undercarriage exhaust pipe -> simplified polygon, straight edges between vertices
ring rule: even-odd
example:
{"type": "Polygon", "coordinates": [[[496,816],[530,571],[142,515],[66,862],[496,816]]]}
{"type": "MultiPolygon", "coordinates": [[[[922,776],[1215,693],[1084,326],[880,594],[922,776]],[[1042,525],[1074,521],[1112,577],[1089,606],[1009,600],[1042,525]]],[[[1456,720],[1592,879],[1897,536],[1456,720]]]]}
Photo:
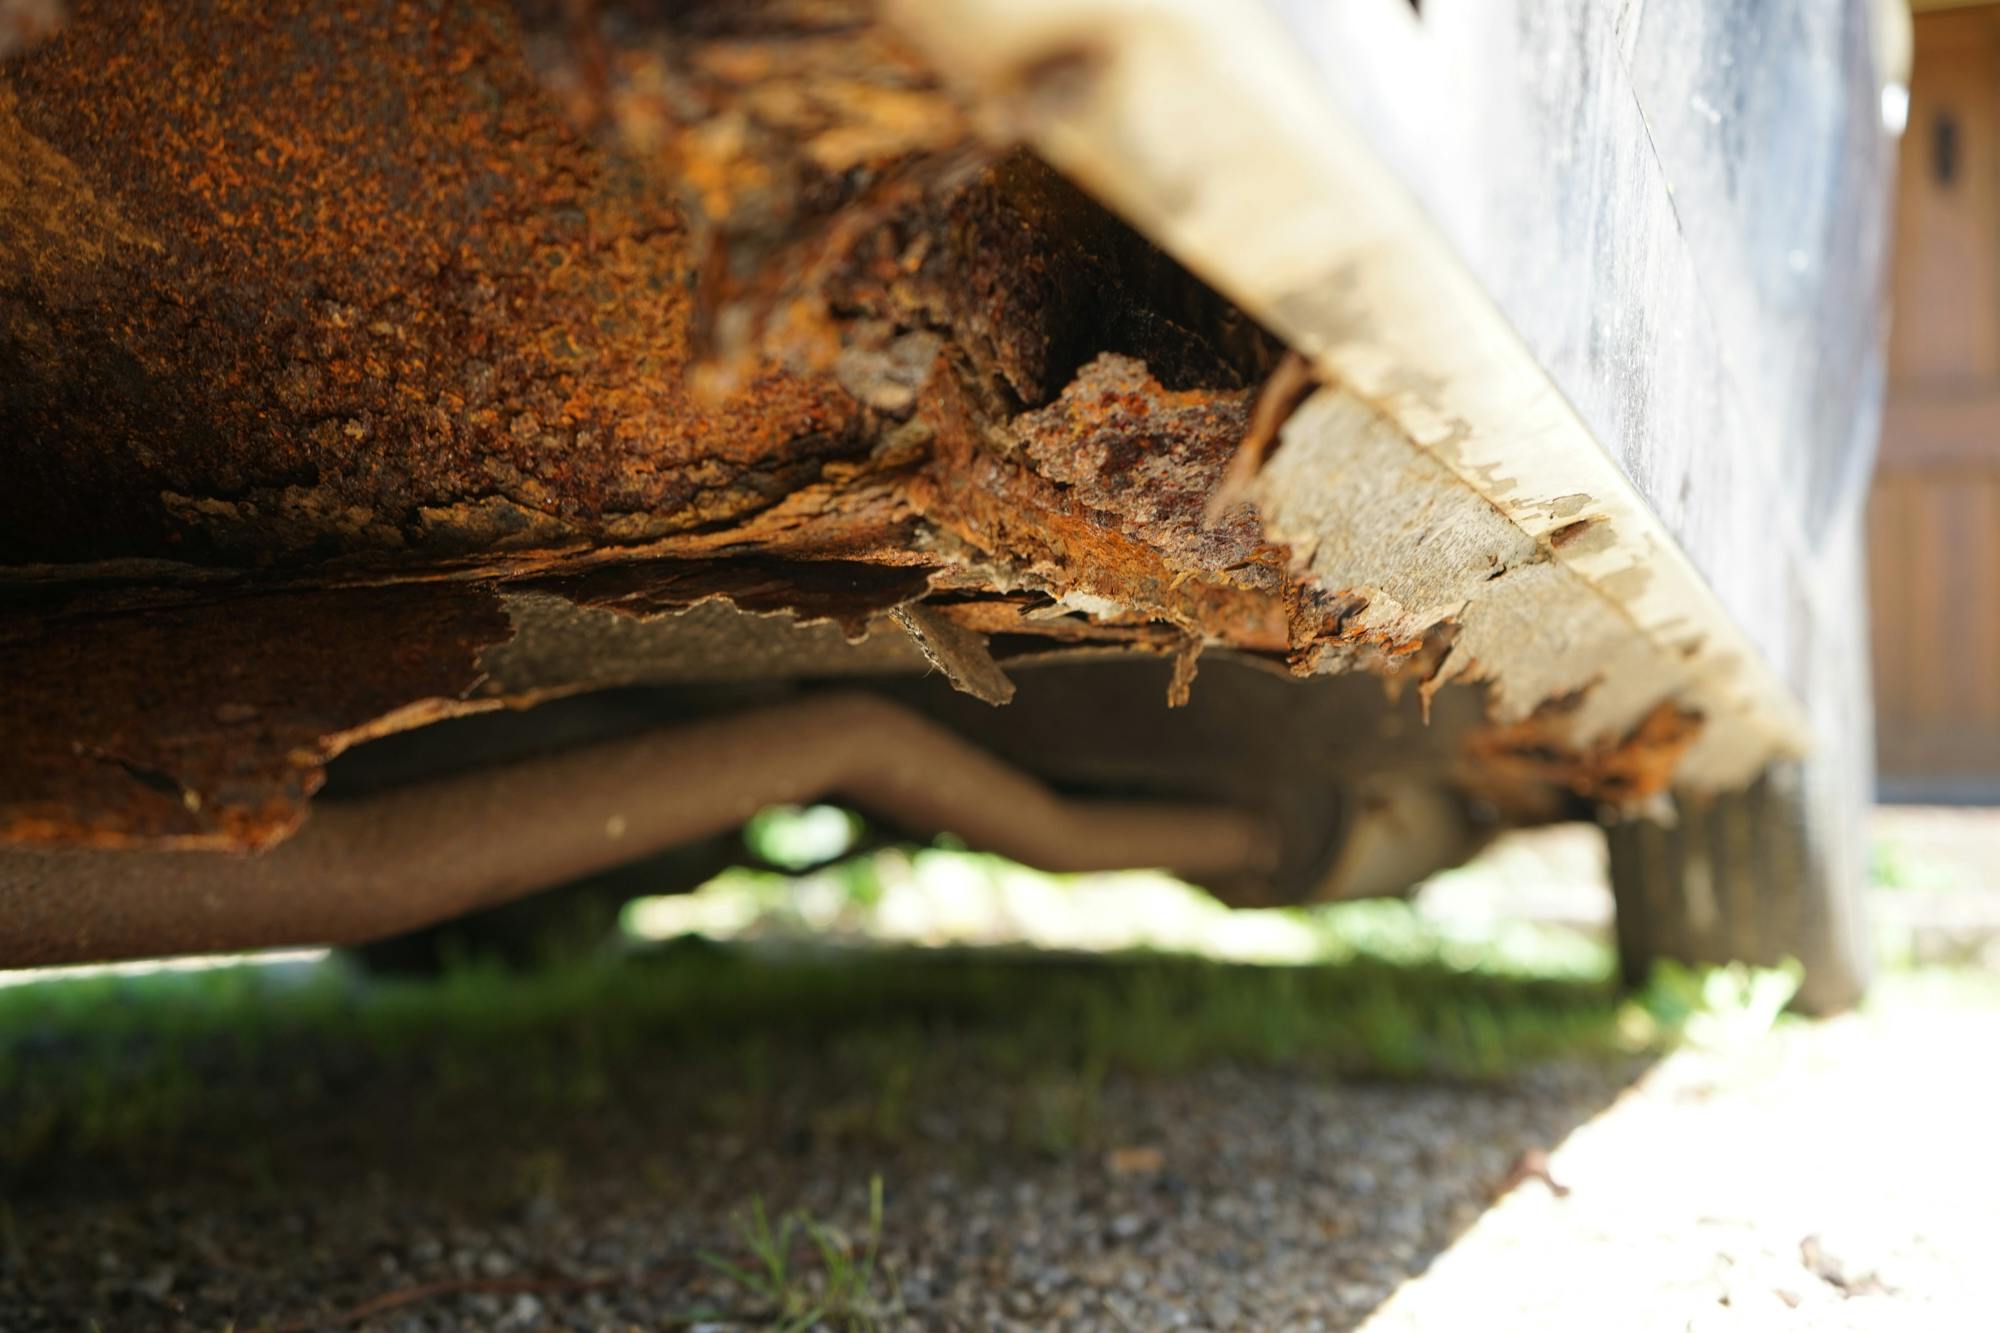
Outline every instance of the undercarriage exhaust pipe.
{"type": "Polygon", "coordinates": [[[1070,800],[906,709],[865,693],[818,696],[315,807],[301,832],[263,855],[40,849],[0,851],[0,966],[17,967],[293,945],[353,944],[400,934],[728,831],[765,806],[837,798],[914,833],[950,832],[977,846],[1053,872],[1158,867],[1197,881],[1223,881],[1267,872],[1277,857],[1277,833],[1263,818],[1223,807],[1070,800]]]}

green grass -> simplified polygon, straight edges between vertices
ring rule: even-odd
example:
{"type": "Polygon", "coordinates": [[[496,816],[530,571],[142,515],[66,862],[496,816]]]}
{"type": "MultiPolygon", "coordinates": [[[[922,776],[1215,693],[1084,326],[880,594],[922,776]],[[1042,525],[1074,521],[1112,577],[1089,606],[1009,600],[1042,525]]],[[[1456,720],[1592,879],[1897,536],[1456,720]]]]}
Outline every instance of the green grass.
{"type": "Polygon", "coordinates": [[[1540,974],[1515,954],[1427,936],[1406,907],[1371,905],[1325,924],[1327,963],[1291,966],[1233,964],[1186,956],[1133,953],[1093,957],[998,950],[841,950],[720,946],[697,940],[525,974],[469,964],[434,982],[368,980],[332,963],[299,977],[255,968],[81,979],[0,989],[0,1163],[23,1165],[47,1156],[157,1152],[181,1137],[309,1118],[376,1084],[396,1085],[409,1105],[439,1116],[517,1108],[557,1116],[661,1096],[695,1096],[694,1112],[719,1124],[754,1126],[802,1068],[824,1071],[819,1132],[895,1141],[923,1101],[967,1069],[1000,1073],[1016,1142],[1056,1153],[1090,1142],[1098,1091],[1107,1075],[1160,1076],[1221,1062],[1252,1068],[1301,1069],[1358,1077],[1493,1079],[1540,1060],[1613,1058],[1661,1049],[1714,1008],[1768,1010],[1770,987],[1739,995],[1669,975],[1637,1002],[1620,998],[1605,975],[1540,974]],[[663,1065],[680,1073],[667,1089],[648,1082],[663,1065]]]}
{"type": "Polygon", "coordinates": [[[704,1251],[702,1261],[736,1285],[756,1308],[753,1317],[774,1333],[803,1333],[821,1325],[852,1333],[873,1333],[896,1303],[893,1294],[878,1291],[879,1263],[883,1217],[883,1189],[880,1175],[871,1178],[866,1229],[859,1241],[852,1241],[838,1228],[797,1209],[772,1220],[761,1197],[754,1197],[734,1218],[735,1239],[749,1255],[742,1262],[704,1251]]]}
{"type": "MultiPolygon", "coordinates": [[[[912,1130],[924,1105],[974,1074],[1002,1091],[1009,1141],[1023,1151],[1064,1154],[1094,1143],[1107,1078],[1168,1076],[1216,1063],[1370,1078],[1498,1079],[1536,1061],[1618,1059],[1769,1027],[1792,985],[1785,975],[1664,969],[1645,995],[1621,997],[1606,943],[1561,928],[1485,925],[1467,935],[1393,900],[1263,915],[1256,936],[1305,963],[1229,962],[1189,953],[884,946],[890,904],[963,907],[985,895],[999,919],[1026,910],[1074,922],[1137,916],[1179,939],[1208,943],[1242,922],[1196,891],[1150,876],[1076,881],[1037,875],[994,857],[939,847],[852,854],[803,878],[736,870],[672,909],[715,912],[745,939],[719,944],[692,935],[620,955],[573,956],[524,973],[471,958],[431,982],[363,977],[339,960],[303,969],[238,968],[72,978],[0,988],[0,1166],[155,1155],[183,1141],[229,1144],[229,1159],[275,1180],[270,1129],[365,1114],[350,1109],[386,1095],[423,1123],[546,1122],[634,1106],[749,1132],[780,1123],[779,1104],[809,1082],[814,1135],[893,1144],[912,1130]]],[[[768,861],[803,866],[851,847],[858,828],[840,811],[775,812],[752,829],[752,848],[768,861]]],[[[553,1150],[527,1157],[511,1176],[523,1196],[554,1190],[564,1158],[553,1150]]]]}

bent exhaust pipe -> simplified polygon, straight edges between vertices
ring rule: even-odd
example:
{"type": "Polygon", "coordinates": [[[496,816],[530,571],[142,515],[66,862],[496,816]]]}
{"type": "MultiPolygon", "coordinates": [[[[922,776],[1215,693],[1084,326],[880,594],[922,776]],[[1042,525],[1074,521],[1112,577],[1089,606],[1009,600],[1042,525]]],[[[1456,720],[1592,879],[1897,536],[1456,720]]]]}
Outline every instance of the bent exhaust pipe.
{"type": "Polygon", "coordinates": [[[1224,807],[1070,800],[911,711],[871,695],[838,692],[315,806],[300,833],[263,854],[22,849],[0,852],[0,966],[29,966],[283,946],[351,944],[392,936],[498,904],[738,827],[762,807],[837,798],[913,832],[952,832],[970,844],[1057,873],[1153,866],[1198,881],[1224,880],[1268,871],[1276,859],[1277,833],[1264,819],[1224,807]]]}

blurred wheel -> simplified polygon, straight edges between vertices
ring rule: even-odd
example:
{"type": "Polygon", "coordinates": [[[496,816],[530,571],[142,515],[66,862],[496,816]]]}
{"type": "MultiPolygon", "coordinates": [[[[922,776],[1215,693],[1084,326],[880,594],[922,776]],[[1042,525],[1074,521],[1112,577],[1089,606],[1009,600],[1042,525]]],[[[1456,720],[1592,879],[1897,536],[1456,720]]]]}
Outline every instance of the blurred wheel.
{"type": "Polygon", "coordinates": [[[1656,959],[1669,958],[1692,964],[1717,964],[1736,960],[1772,967],[1791,957],[1804,967],[1794,1007],[1809,1013],[1834,1013],[1859,1003],[1871,978],[1872,960],[1863,912],[1864,865],[1861,809],[1812,789],[1809,773],[1796,766],[1771,773],[1743,793],[1677,799],[1675,826],[1640,819],[1615,825],[1608,832],[1621,969],[1628,984],[1642,985],[1656,959]]]}

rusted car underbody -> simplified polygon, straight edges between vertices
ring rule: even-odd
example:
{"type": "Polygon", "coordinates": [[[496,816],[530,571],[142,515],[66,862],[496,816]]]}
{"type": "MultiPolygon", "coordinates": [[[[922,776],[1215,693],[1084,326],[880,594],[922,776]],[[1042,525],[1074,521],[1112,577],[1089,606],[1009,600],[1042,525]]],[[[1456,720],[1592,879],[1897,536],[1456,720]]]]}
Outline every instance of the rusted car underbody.
{"type": "MultiPolygon", "coordinates": [[[[618,686],[675,686],[688,714],[792,706],[798,682],[849,680],[871,692],[838,726],[970,740],[1073,794],[1093,787],[1050,737],[1142,695],[1236,738],[1235,750],[1176,753],[1149,709],[1099,737],[1155,795],[1220,813],[1316,764],[1315,802],[1338,774],[1351,810],[1382,774],[1414,773],[1458,813],[1412,873],[1465,854],[1487,827],[1643,803],[1665,791],[1708,720],[1701,698],[1582,640],[1567,678],[1490,661],[1461,637],[1467,609],[1558,580],[1602,535],[1588,511],[1525,529],[1471,493],[1443,505],[1427,485],[1350,458],[1307,521],[1272,497],[1308,494],[1288,431],[1318,407],[1329,375],[1043,162],[999,98],[941,78],[931,56],[863,0],[317,5],[74,0],[60,26],[0,62],[0,840],[49,858],[66,849],[284,854],[336,755],[394,731],[618,686]],[[1325,702],[1283,718],[1261,700],[1281,675],[1325,702]],[[1381,565],[1426,569],[1427,595],[1387,596],[1381,565]],[[1339,762],[1300,756],[1347,736],[1339,762]]],[[[7,899],[17,960],[139,951],[57,873],[18,875],[7,899]]],[[[1193,867],[1242,902],[1328,893],[1324,853],[1264,849],[1193,867]]],[[[1057,47],[1012,70],[1020,98],[1058,109],[1091,74],[1092,51],[1057,47]]],[[[169,939],[175,946],[380,933],[391,923],[328,920],[169,939]]],[[[786,743],[716,725],[674,772],[786,743]]],[[[918,818],[906,794],[874,793],[908,823],[976,820],[974,798],[918,818]]],[[[191,857],[162,890],[198,896],[216,858],[191,857]]],[[[733,793],[733,803],[807,794],[777,784],[733,793]]]]}

